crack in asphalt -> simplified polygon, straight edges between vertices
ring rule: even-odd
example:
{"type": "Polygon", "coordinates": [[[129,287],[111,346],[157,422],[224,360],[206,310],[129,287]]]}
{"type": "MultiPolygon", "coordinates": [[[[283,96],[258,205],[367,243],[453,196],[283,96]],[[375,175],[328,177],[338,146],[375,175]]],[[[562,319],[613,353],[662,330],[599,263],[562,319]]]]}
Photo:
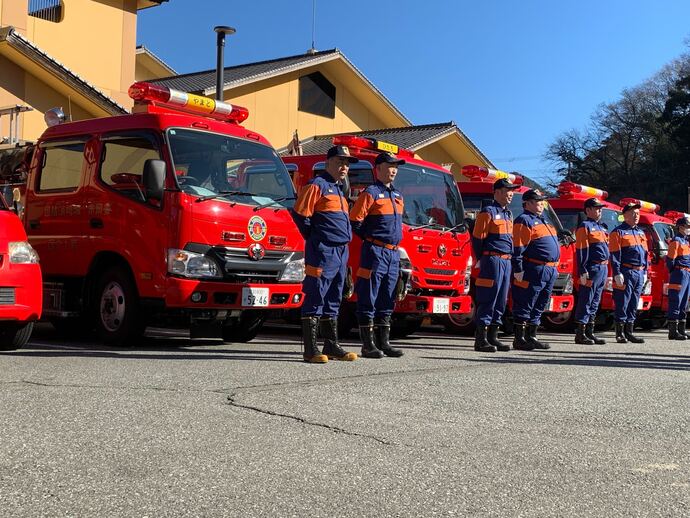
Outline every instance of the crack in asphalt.
{"type": "Polygon", "coordinates": [[[227,396],[228,404],[233,407],[251,411],[274,417],[279,417],[289,419],[306,425],[325,429],[334,433],[342,434],[355,437],[370,439],[386,446],[395,446],[399,444],[375,436],[349,431],[339,427],[313,421],[297,416],[264,409],[251,405],[242,404],[235,401],[238,394],[234,393],[227,396]]]}

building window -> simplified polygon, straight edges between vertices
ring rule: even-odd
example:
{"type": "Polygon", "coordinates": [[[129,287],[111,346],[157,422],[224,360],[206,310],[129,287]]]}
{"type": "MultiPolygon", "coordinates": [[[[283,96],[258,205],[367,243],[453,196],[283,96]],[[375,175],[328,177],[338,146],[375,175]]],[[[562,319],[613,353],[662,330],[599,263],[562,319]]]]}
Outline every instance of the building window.
{"type": "Polygon", "coordinates": [[[63,10],[63,4],[62,0],[28,0],[28,15],[52,22],[59,22],[62,20],[63,10]]]}
{"type": "Polygon", "coordinates": [[[298,110],[304,112],[331,118],[335,118],[335,108],[336,90],[335,86],[331,83],[318,71],[309,75],[300,77],[299,80],[299,91],[298,110]]]}

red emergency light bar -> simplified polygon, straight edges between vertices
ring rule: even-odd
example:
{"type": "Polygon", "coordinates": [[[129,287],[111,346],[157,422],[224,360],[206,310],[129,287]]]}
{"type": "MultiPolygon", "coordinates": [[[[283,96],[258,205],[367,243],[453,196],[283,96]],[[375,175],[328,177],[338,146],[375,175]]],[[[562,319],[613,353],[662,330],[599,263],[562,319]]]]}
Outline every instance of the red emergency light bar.
{"type": "Polygon", "coordinates": [[[592,187],[574,183],[569,181],[565,181],[560,183],[557,189],[557,193],[565,195],[572,194],[583,194],[602,199],[606,199],[608,196],[608,192],[592,187]]]}
{"type": "Polygon", "coordinates": [[[689,218],[690,218],[690,214],[678,211],[666,211],[668,212],[664,213],[664,217],[673,220],[674,225],[676,221],[677,220],[684,217],[689,218]]]}
{"type": "Polygon", "coordinates": [[[246,108],[222,102],[206,97],[188,93],[145,82],[135,82],[128,90],[129,97],[140,103],[163,105],[179,111],[202,115],[222,121],[241,123],[248,118],[249,113],[246,108]]]}
{"type": "Polygon", "coordinates": [[[656,204],[649,202],[633,198],[622,198],[619,203],[622,207],[630,203],[637,204],[641,205],[641,209],[647,212],[655,213],[660,210],[660,206],[656,204]]]}
{"type": "Polygon", "coordinates": [[[500,179],[506,179],[512,183],[520,185],[523,184],[523,177],[519,175],[502,171],[474,165],[467,165],[462,167],[461,174],[474,181],[489,181],[494,182],[500,179]]]}
{"type": "Polygon", "coordinates": [[[333,137],[333,145],[342,145],[382,152],[390,152],[402,158],[414,158],[414,154],[412,151],[402,148],[397,145],[383,141],[371,138],[351,135],[333,137]]]}

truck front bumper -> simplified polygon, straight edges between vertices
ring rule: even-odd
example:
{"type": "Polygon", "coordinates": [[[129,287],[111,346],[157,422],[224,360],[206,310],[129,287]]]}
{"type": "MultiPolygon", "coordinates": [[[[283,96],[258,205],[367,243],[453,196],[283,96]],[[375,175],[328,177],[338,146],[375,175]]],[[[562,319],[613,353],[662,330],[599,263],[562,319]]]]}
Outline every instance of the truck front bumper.
{"type": "Polygon", "coordinates": [[[0,268],[0,320],[25,322],[39,319],[42,312],[42,280],[39,264],[10,264],[5,260],[0,268]]]}
{"type": "Polygon", "coordinates": [[[395,308],[395,313],[422,314],[428,315],[437,314],[460,313],[471,313],[472,298],[468,295],[461,295],[453,297],[440,297],[413,295],[407,294],[403,300],[396,303],[395,308]]]}

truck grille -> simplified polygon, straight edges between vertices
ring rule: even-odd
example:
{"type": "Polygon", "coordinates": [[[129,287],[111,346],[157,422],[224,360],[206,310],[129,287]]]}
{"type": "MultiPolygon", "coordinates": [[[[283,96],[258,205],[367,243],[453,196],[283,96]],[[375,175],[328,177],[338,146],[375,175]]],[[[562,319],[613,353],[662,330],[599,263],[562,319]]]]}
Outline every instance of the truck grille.
{"type": "Polygon", "coordinates": [[[0,287],[0,305],[15,305],[15,289],[10,287],[0,287]]]}
{"type": "Polygon", "coordinates": [[[224,276],[226,281],[259,284],[277,282],[288,263],[302,258],[303,254],[299,252],[266,250],[265,255],[261,260],[255,261],[248,257],[246,248],[214,247],[213,252],[220,263],[224,265],[224,276]]]}
{"type": "Polygon", "coordinates": [[[440,269],[436,268],[425,268],[425,273],[435,275],[454,276],[457,272],[457,270],[440,269]]]}
{"type": "MultiPolygon", "coordinates": [[[[564,290],[567,284],[571,284],[571,275],[566,273],[559,273],[557,277],[552,291],[552,295],[564,295],[564,290]]],[[[572,290],[572,285],[570,289],[572,290]]],[[[571,291],[568,293],[573,293],[571,291]]]]}
{"type": "Polygon", "coordinates": [[[426,283],[429,285],[442,286],[450,286],[452,285],[452,281],[448,280],[448,281],[444,280],[428,279],[426,279],[426,283]]]}

